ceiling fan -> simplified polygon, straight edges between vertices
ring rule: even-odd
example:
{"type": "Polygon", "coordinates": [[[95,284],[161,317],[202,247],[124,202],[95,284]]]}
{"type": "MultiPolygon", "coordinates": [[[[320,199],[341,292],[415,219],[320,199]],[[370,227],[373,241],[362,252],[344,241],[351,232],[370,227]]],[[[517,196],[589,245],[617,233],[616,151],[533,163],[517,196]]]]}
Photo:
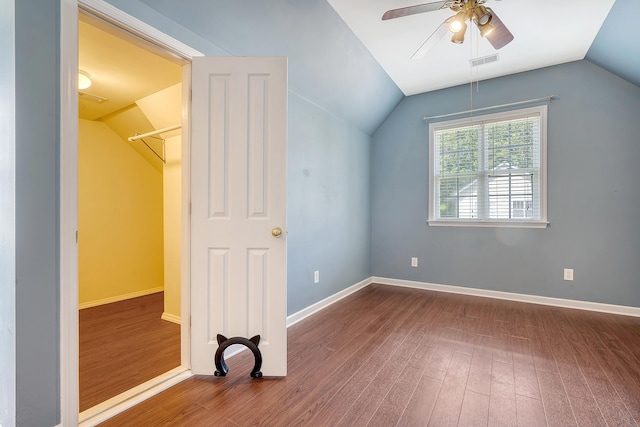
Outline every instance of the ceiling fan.
{"type": "Polygon", "coordinates": [[[457,13],[443,21],[441,25],[433,32],[411,57],[413,59],[422,59],[450,30],[453,34],[452,43],[462,44],[467,27],[466,21],[468,20],[476,25],[480,31],[480,35],[488,40],[495,49],[500,49],[512,41],[514,37],[492,9],[484,6],[485,0],[448,0],[433,2],[390,10],[384,13],[381,20],[386,20],[448,8],[457,13]]]}

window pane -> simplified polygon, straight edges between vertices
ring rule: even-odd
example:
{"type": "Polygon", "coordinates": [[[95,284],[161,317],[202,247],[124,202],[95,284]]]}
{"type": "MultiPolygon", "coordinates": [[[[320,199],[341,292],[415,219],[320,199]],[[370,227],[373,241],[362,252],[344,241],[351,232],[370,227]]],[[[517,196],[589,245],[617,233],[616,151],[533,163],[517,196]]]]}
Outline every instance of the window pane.
{"type": "Polygon", "coordinates": [[[470,128],[462,128],[439,131],[436,134],[436,150],[440,163],[439,174],[446,175],[475,172],[478,170],[478,144],[477,144],[479,129],[477,126],[470,128]]]}
{"type": "Polygon", "coordinates": [[[448,219],[454,218],[458,218],[458,212],[457,205],[458,201],[457,197],[451,198],[446,197],[441,199],[439,207],[439,218],[448,219]]]}
{"type": "Polygon", "coordinates": [[[453,196],[457,197],[458,187],[458,181],[457,176],[453,178],[440,178],[440,194],[441,198],[449,197],[453,196]]]}
{"type": "Polygon", "coordinates": [[[489,192],[490,218],[495,219],[503,219],[514,218],[514,210],[518,211],[519,218],[531,218],[533,213],[531,209],[533,196],[533,174],[523,174],[519,175],[513,174],[508,175],[491,175],[489,178],[489,192]],[[528,204],[529,217],[525,215],[525,210],[524,206],[525,200],[528,204]],[[523,214],[520,215],[521,210],[523,214]]]}
{"type": "Polygon", "coordinates": [[[490,218],[495,219],[510,219],[510,200],[508,195],[506,196],[498,195],[500,196],[493,195],[489,195],[489,202],[490,218]]]}
{"type": "Polygon", "coordinates": [[[477,218],[478,211],[477,208],[477,181],[474,176],[458,176],[454,177],[444,177],[440,178],[439,188],[440,194],[439,218],[477,218]]]}
{"type": "Polygon", "coordinates": [[[429,217],[453,219],[491,219],[508,220],[541,219],[541,202],[543,177],[540,176],[541,168],[542,139],[541,130],[545,127],[540,123],[546,112],[546,107],[535,107],[504,113],[492,114],[442,123],[431,128],[430,138],[433,165],[431,177],[437,199],[432,201],[433,210],[429,217]]]}
{"type": "Polygon", "coordinates": [[[539,117],[529,117],[525,118],[488,124],[485,126],[488,151],[489,169],[496,169],[500,170],[509,169],[529,169],[535,167],[534,163],[535,157],[534,148],[539,145],[539,117]]]}
{"type": "Polygon", "coordinates": [[[478,218],[477,197],[475,196],[469,196],[460,198],[459,203],[459,213],[458,218],[466,218],[464,219],[478,218]]]}

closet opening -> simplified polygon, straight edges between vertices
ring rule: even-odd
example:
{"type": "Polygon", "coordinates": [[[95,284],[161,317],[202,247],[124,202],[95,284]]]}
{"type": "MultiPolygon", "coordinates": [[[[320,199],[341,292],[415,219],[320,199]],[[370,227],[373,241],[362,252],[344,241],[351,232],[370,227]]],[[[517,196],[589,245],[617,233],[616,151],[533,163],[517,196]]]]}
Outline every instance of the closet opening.
{"type": "Polygon", "coordinates": [[[159,49],[92,16],[79,13],[79,72],[90,79],[91,85],[78,91],[78,297],[79,319],[79,411],[86,411],[161,375],[181,366],[181,264],[182,190],[181,175],[182,131],[182,68],[186,61],[171,57],[159,49]]]}

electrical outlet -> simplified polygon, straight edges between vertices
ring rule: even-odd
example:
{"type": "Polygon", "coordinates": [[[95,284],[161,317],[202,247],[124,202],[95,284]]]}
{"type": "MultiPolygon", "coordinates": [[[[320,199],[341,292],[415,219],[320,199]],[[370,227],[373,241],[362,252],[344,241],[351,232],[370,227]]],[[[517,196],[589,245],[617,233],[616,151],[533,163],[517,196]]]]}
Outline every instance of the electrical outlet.
{"type": "Polygon", "coordinates": [[[319,271],[314,271],[314,283],[319,283],[319,271]]]}
{"type": "Polygon", "coordinates": [[[574,279],[574,271],[573,269],[565,268],[564,271],[564,280],[567,281],[573,281],[574,279]]]}
{"type": "Polygon", "coordinates": [[[418,258],[416,257],[412,257],[411,260],[411,267],[418,267],[418,258]]]}

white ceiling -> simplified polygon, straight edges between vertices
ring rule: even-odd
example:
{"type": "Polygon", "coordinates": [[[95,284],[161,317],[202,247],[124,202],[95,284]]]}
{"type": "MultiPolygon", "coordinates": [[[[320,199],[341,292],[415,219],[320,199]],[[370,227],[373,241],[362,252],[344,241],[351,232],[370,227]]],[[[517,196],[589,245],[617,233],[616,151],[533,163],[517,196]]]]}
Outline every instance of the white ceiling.
{"type": "Polygon", "coordinates": [[[421,0],[327,0],[359,38],[405,95],[411,95],[467,83],[572,61],[583,59],[596,36],[615,0],[488,0],[485,5],[492,8],[514,36],[514,41],[496,52],[487,40],[481,38],[474,24],[468,26],[464,45],[452,44],[448,35],[432,49],[424,60],[411,60],[411,56],[440,24],[454,12],[447,9],[382,21],[382,14],[388,10],[430,2],[421,0]],[[490,55],[498,52],[499,61],[471,69],[469,59],[490,55]]]}
{"type": "Polygon", "coordinates": [[[152,52],[147,45],[123,34],[112,28],[81,14],[79,25],[79,69],[89,73],[93,83],[91,87],[80,92],[106,99],[106,101],[99,103],[82,96],[79,99],[79,116],[84,119],[95,120],[133,105],[140,99],[181,82],[182,76],[181,66],[152,52]]]}

